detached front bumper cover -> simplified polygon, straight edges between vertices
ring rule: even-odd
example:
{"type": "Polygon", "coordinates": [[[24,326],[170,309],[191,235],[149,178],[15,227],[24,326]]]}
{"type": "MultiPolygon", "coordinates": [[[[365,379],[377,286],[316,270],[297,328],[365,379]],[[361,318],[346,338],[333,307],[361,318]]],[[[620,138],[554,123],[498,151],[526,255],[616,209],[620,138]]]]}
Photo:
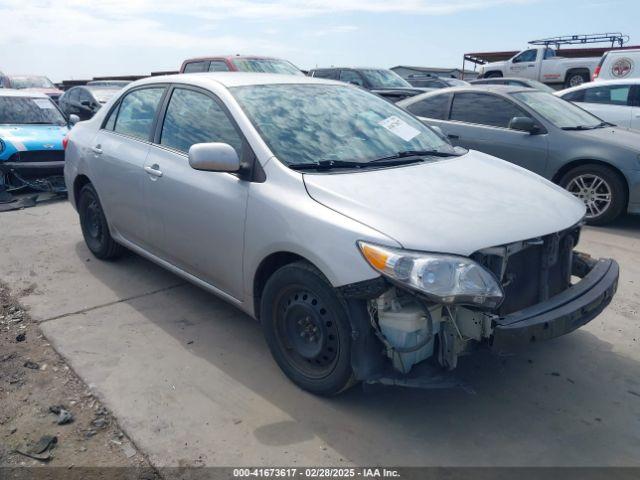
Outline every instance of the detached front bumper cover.
{"type": "Polygon", "coordinates": [[[619,274],[619,267],[616,261],[609,259],[596,260],[583,254],[574,253],[572,274],[583,279],[580,282],[546,301],[497,319],[491,343],[491,350],[496,353],[507,353],[527,344],[564,335],[586,324],[600,314],[609,304],[617,289],[619,274]]]}

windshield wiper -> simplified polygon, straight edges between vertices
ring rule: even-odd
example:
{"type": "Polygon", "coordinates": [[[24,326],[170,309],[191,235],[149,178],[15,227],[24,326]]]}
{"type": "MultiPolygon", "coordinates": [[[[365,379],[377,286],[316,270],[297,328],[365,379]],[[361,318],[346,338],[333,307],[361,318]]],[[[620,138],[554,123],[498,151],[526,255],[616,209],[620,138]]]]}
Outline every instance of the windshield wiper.
{"type": "Polygon", "coordinates": [[[580,131],[587,130],[591,130],[599,127],[599,125],[593,126],[578,125],[576,126],[562,127],[562,130],[571,130],[571,131],[575,130],[580,131]]]}
{"type": "Polygon", "coordinates": [[[289,167],[295,170],[325,170],[341,168],[359,168],[365,165],[361,162],[346,161],[336,160],[319,160],[321,161],[310,163],[300,163],[288,164],[289,167]]]}
{"type": "Polygon", "coordinates": [[[379,158],[372,160],[368,163],[374,163],[383,162],[396,159],[401,159],[411,157],[425,157],[427,156],[444,157],[458,156],[458,154],[451,152],[444,152],[436,150],[409,150],[398,152],[392,155],[379,158]]]}

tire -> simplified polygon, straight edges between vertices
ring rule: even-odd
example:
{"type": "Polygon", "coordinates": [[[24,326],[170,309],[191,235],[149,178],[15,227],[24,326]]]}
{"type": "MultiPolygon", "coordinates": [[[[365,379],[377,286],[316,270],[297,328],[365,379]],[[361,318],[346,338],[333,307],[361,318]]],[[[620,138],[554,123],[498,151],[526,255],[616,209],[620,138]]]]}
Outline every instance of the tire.
{"type": "Polygon", "coordinates": [[[490,72],[489,72],[482,77],[484,78],[498,78],[503,77],[502,73],[494,71],[490,72]]]}
{"type": "Polygon", "coordinates": [[[584,71],[573,71],[568,73],[565,82],[565,88],[568,88],[577,86],[590,81],[589,73],[584,71]]]}
{"type": "Polygon", "coordinates": [[[98,258],[104,260],[115,259],[123,253],[124,247],[115,242],[111,236],[107,222],[97,194],[92,184],[88,183],[81,188],[78,198],[78,210],[82,232],[86,244],[90,251],[98,258]]]}
{"type": "Polygon", "coordinates": [[[603,225],[611,222],[623,213],[627,204],[627,190],[624,181],[619,174],[607,166],[594,164],[587,164],[575,168],[566,173],[560,180],[560,185],[585,203],[587,210],[586,222],[591,225],[603,225]]]}
{"type": "Polygon", "coordinates": [[[278,269],[267,281],[261,299],[261,321],[265,337],[273,357],[286,376],[299,387],[317,395],[328,396],[337,394],[347,389],[355,383],[351,362],[351,326],[345,306],[325,277],[317,269],[305,262],[295,262],[278,269]]]}

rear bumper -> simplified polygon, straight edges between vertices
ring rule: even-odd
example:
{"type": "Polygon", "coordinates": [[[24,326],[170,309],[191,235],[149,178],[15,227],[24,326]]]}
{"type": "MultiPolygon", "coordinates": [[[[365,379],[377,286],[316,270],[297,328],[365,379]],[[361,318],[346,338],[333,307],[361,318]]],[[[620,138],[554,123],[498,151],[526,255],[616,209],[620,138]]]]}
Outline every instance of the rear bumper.
{"type": "Polygon", "coordinates": [[[499,318],[496,322],[490,345],[494,353],[507,353],[527,344],[564,335],[584,325],[599,315],[610,302],[617,289],[619,274],[619,266],[613,259],[596,260],[581,254],[574,253],[573,274],[583,279],[568,289],[544,302],[499,318]]]}

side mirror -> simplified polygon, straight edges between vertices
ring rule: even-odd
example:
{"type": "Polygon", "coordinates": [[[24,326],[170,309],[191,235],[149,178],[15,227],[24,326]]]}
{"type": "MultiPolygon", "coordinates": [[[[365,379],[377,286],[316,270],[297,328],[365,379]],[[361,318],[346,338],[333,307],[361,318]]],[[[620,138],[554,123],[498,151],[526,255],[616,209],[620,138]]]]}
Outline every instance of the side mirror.
{"type": "Polygon", "coordinates": [[[79,116],[75,114],[71,114],[70,116],[69,114],[69,124],[72,126],[79,122],[80,120],[79,116]]]}
{"type": "Polygon", "coordinates": [[[224,143],[199,143],[191,146],[188,153],[189,164],[193,169],[206,171],[219,172],[237,172],[241,169],[240,160],[236,151],[231,145],[224,143]]]}
{"type": "Polygon", "coordinates": [[[538,125],[531,118],[527,117],[513,117],[510,121],[508,127],[514,130],[525,132],[532,134],[538,133],[540,129],[538,125]]]}

